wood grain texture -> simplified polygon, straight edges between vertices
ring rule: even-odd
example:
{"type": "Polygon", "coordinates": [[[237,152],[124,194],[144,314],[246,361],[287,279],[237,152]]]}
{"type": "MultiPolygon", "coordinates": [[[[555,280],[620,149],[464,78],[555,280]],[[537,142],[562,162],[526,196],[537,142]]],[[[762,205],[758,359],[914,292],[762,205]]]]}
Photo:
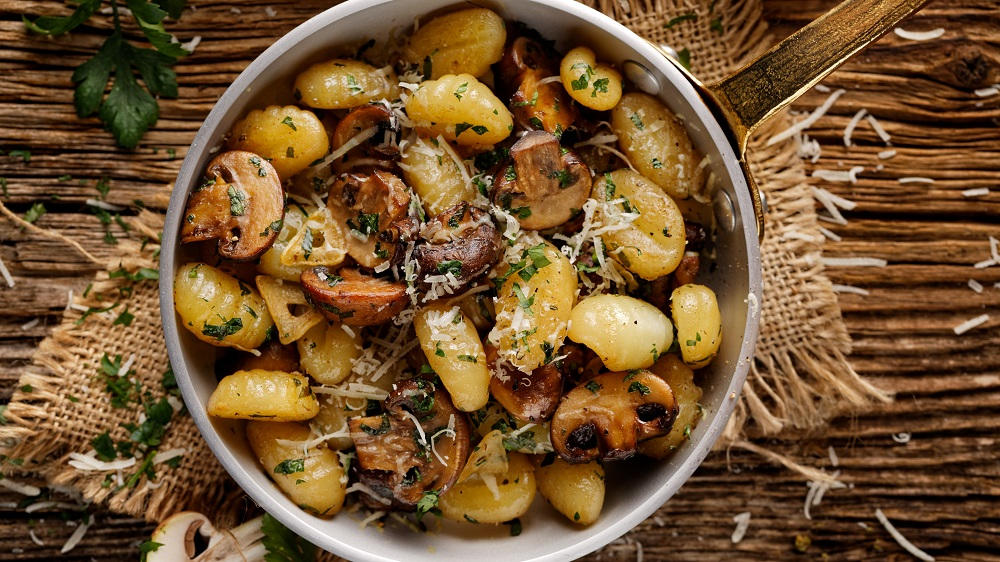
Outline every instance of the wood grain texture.
{"type": "MultiPolygon", "coordinates": [[[[873,517],[879,506],[904,534],[941,560],[1000,560],[1000,288],[1000,267],[976,271],[970,264],[989,258],[987,237],[1000,235],[1000,96],[979,98],[972,91],[1000,82],[1000,10],[995,0],[937,0],[902,26],[910,30],[947,29],[942,39],[917,43],[890,35],[862,53],[824,83],[848,91],[808,133],[823,145],[822,157],[810,169],[865,167],[857,184],[816,184],[858,203],[846,225],[825,225],[844,239],[824,246],[827,257],[870,256],[889,260],[887,268],[829,268],[832,282],[866,288],[870,295],[841,294],[844,316],[855,343],[851,365],[878,385],[897,392],[897,402],[865,412],[844,413],[825,431],[759,441],[805,464],[837,471],[850,488],[830,491],[806,520],[802,509],[807,486],[798,476],[739,450],[712,455],[658,515],[590,559],[635,560],[640,542],[644,560],[909,560],[873,517]],[[884,146],[867,123],[856,128],[851,149],[843,147],[843,127],[861,107],[875,115],[891,135],[895,158],[877,160],[884,146]],[[730,540],[735,513],[753,513],[746,539],[735,546],[730,540]],[[959,338],[951,328],[983,312],[992,314],[989,323],[959,338]],[[991,187],[988,197],[965,198],[962,189],[991,187]],[[904,176],[933,177],[934,184],[899,184],[904,176]],[[804,554],[795,549],[796,534],[812,539],[804,554]],[[966,287],[972,277],[987,287],[981,295],[966,287]],[[909,444],[895,442],[892,433],[912,432],[909,444]],[[838,452],[840,467],[831,467],[827,447],[838,452]]],[[[50,212],[39,223],[74,237],[99,257],[111,254],[97,220],[83,205],[100,177],[111,178],[110,202],[162,205],[188,144],[213,102],[246,64],[277,37],[326,6],[324,2],[242,2],[239,17],[231,12],[234,3],[197,1],[171,29],[183,41],[200,34],[203,40],[196,53],[176,66],[182,89],[179,100],[163,100],[161,120],[135,152],[118,151],[96,120],[78,120],[73,113],[70,73],[98,43],[107,24],[98,18],[70,39],[26,39],[17,13],[46,14],[60,8],[56,2],[0,0],[0,149],[30,148],[31,163],[0,156],[0,176],[8,178],[10,207],[23,213],[33,201],[44,200],[50,212]],[[278,12],[272,18],[264,14],[268,4],[278,12]]],[[[82,290],[94,269],[68,248],[0,222],[0,255],[19,281],[13,290],[0,289],[0,400],[7,398],[32,348],[58,320],[69,289],[82,290]],[[43,323],[26,331],[20,326],[37,316],[43,323]]],[[[57,512],[28,514],[0,503],[0,559],[51,560],[72,531],[57,512]],[[29,541],[28,529],[35,529],[45,546],[29,541]]],[[[98,512],[97,523],[66,560],[130,560],[152,528],[138,521],[98,512]]],[[[764,8],[779,39],[834,5],[832,0],[766,0],[764,8]]],[[[795,107],[808,112],[828,95],[812,90],[795,107]]],[[[7,492],[0,502],[20,500],[7,492]]]]}

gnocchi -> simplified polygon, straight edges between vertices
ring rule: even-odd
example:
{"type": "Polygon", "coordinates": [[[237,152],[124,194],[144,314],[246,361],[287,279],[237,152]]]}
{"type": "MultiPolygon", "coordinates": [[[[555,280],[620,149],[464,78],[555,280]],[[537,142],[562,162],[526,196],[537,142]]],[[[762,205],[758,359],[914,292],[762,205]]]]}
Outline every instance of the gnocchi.
{"type": "Polygon", "coordinates": [[[697,192],[705,181],[702,157],[697,151],[682,123],[662,102],[647,94],[634,92],[623,95],[620,101],[611,111],[611,123],[613,132],[618,138],[622,149],[638,172],[651,180],[670,196],[679,199],[685,199],[697,192]]]}
{"type": "Polygon", "coordinates": [[[321,109],[348,109],[358,107],[382,99],[395,99],[398,95],[398,82],[390,66],[380,70],[361,61],[349,59],[334,59],[312,65],[296,77],[294,85],[294,95],[296,100],[310,107],[321,109]]]}
{"type": "Polygon", "coordinates": [[[236,150],[243,150],[255,153],[268,160],[275,169],[282,180],[288,179],[304,169],[329,151],[329,138],[320,120],[310,111],[293,106],[269,106],[262,110],[253,110],[242,120],[235,124],[230,134],[229,146],[236,150]]]}
{"type": "Polygon", "coordinates": [[[234,277],[204,263],[188,263],[179,268],[174,279],[174,295],[175,305],[183,326],[197,338],[212,345],[247,350],[255,349],[263,343],[274,324],[264,301],[256,290],[234,277]]]}
{"type": "Polygon", "coordinates": [[[671,309],[677,328],[677,339],[684,362],[694,368],[699,368],[708,364],[718,351],[722,338],[721,317],[716,297],[713,291],[708,287],[691,283],[676,288],[671,295],[671,309]]]}
{"type": "Polygon", "coordinates": [[[250,371],[239,371],[222,379],[210,396],[206,410],[213,416],[232,419],[266,419],[272,421],[299,421],[311,419],[318,413],[319,405],[310,388],[308,379],[301,374],[276,371],[254,370],[250,371]]]}
{"type": "Polygon", "coordinates": [[[482,408],[488,400],[490,373],[487,368],[484,349],[475,327],[458,306],[434,303],[419,311],[414,320],[415,333],[430,366],[438,375],[451,395],[453,402],[458,409],[467,412],[482,408]]]}
{"type": "Polygon", "coordinates": [[[567,334],[571,340],[586,345],[595,352],[607,368],[613,371],[624,371],[649,367],[666,350],[671,346],[673,339],[673,327],[669,319],[656,307],[644,301],[624,295],[594,295],[583,300],[573,308],[570,317],[571,326],[567,334]]]}
{"type": "Polygon", "coordinates": [[[177,320],[204,344],[228,348],[215,367],[221,377],[207,403],[208,414],[244,431],[261,468],[299,508],[320,517],[366,508],[368,521],[439,516],[461,523],[507,524],[529,511],[537,493],[575,526],[591,525],[600,519],[607,490],[605,466],[639,455],[661,459],[684,446],[701,415],[701,390],[693,375],[718,355],[722,336],[718,300],[698,271],[711,257],[712,212],[701,200],[704,163],[682,124],[659,99],[627,90],[619,67],[589,45],[570,45],[567,51],[486,8],[470,7],[433,15],[409,35],[292,71],[293,80],[267,94],[269,104],[250,110],[232,127],[227,150],[214,157],[187,202],[180,239],[197,259],[178,268],[173,284],[177,320]]]}
{"type": "Polygon", "coordinates": [[[309,428],[302,424],[267,421],[252,421],[246,426],[247,439],[260,463],[268,474],[293,502],[303,509],[319,517],[331,517],[341,510],[346,494],[346,472],[336,453],[323,446],[309,447],[304,452],[301,443],[305,443],[312,438],[309,428]]]}
{"type": "Polygon", "coordinates": [[[598,216],[605,222],[625,222],[625,226],[602,235],[607,253],[629,270],[648,280],[652,280],[674,272],[684,255],[686,241],[683,216],[673,199],[645,177],[623,168],[595,178],[591,197],[604,204],[598,207],[598,216]]]}

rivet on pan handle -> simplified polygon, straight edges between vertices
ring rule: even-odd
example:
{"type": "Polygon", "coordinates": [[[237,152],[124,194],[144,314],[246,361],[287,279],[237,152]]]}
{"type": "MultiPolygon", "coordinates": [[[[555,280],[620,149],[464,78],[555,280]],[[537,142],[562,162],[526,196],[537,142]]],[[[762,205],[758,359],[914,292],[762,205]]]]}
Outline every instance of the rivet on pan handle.
{"type": "Polygon", "coordinates": [[[929,0],[847,0],[776,45],[741,69],[717,83],[704,86],[672,57],[667,57],[698,86],[719,117],[729,124],[730,136],[747,176],[758,224],[759,236],[763,236],[763,205],[745,162],[745,155],[749,137],[761,124],[815,85],[850,57],[889,31],[902,20],[925,5],[929,0]]]}

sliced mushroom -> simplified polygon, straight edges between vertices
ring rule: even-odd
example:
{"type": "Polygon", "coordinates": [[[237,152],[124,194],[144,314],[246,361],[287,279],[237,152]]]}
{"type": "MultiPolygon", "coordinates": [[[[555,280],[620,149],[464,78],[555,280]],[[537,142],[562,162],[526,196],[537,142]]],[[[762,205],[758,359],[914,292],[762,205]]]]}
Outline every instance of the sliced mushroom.
{"type": "Polygon", "coordinates": [[[185,213],[181,235],[183,243],[211,240],[218,240],[218,254],[224,258],[240,261],[253,260],[265,252],[274,242],[280,230],[284,211],[284,193],[277,173],[267,160],[253,153],[244,151],[229,151],[219,155],[211,161],[206,170],[207,181],[191,194],[185,213]]]}
{"type": "Polygon", "coordinates": [[[295,345],[285,345],[272,339],[257,349],[259,355],[240,352],[235,361],[235,366],[230,373],[238,371],[262,370],[273,371],[278,371],[290,373],[300,371],[299,354],[295,345]]]}
{"type": "Polygon", "coordinates": [[[465,202],[451,207],[424,225],[421,230],[422,242],[415,247],[413,256],[418,262],[423,277],[452,273],[462,284],[454,290],[461,291],[485,273],[502,257],[501,238],[489,214],[465,202]]]}
{"type": "Polygon", "coordinates": [[[525,229],[538,230],[554,227],[563,224],[582,208],[589,195],[592,178],[590,170],[573,151],[562,148],[554,135],[541,131],[533,131],[527,133],[510,148],[512,162],[496,176],[493,187],[492,200],[519,218],[521,227],[525,229]]]}
{"type": "Polygon", "coordinates": [[[248,560],[263,549],[260,542],[263,535],[261,531],[262,518],[258,517],[231,529],[225,530],[216,529],[205,515],[190,511],[182,511],[168,517],[153,532],[150,540],[160,545],[150,551],[145,559],[149,562],[214,562],[248,560]],[[202,540],[196,542],[197,535],[201,536],[202,540]]]}
{"type": "Polygon", "coordinates": [[[349,142],[358,143],[356,148],[351,148],[345,157],[335,163],[334,169],[338,171],[353,169],[372,170],[380,168],[389,170],[394,168],[395,161],[399,159],[399,147],[394,141],[399,135],[398,122],[393,114],[384,104],[373,104],[356,108],[346,115],[335,127],[331,136],[331,146],[334,151],[342,148],[349,142]]]}
{"type": "Polygon", "coordinates": [[[700,223],[692,221],[684,221],[685,230],[686,250],[695,252],[699,252],[703,249],[708,237],[705,229],[700,223]]]}
{"type": "Polygon", "coordinates": [[[385,401],[385,413],[379,416],[355,417],[349,420],[350,431],[357,450],[360,482],[370,488],[380,499],[370,498],[378,509],[390,508],[411,512],[426,491],[444,492],[454,484],[466,462],[469,452],[470,429],[465,415],[454,407],[447,393],[428,380],[416,378],[397,383],[394,390],[385,401]]]}
{"type": "Polygon", "coordinates": [[[347,231],[347,252],[362,267],[371,268],[395,259],[399,244],[406,243],[399,236],[410,236],[415,233],[413,223],[407,215],[410,199],[409,192],[401,179],[389,172],[378,170],[370,174],[345,173],[340,176],[331,187],[327,203],[332,215],[347,231]]]}
{"type": "Polygon", "coordinates": [[[572,125],[577,116],[577,110],[571,98],[558,80],[541,83],[543,79],[559,75],[558,61],[552,52],[537,41],[526,37],[518,37],[507,47],[504,57],[499,64],[501,82],[515,86],[510,96],[510,107],[519,127],[530,130],[542,130],[559,136],[572,125]]]}
{"type": "Polygon", "coordinates": [[[700,269],[700,257],[698,253],[694,252],[686,252],[684,256],[681,260],[677,268],[673,273],[674,288],[694,282],[700,269]]]}
{"type": "Polygon", "coordinates": [[[562,393],[564,375],[562,361],[555,361],[534,369],[530,374],[526,374],[498,359],[497,347],[491,345],[485,345],[486,359],[492,375],[490,382],[490,393],[507,411],[520,420],[528,422],[541,422],[549,419],[555,411],[562,393]]]}
{"type": "Polygon", "coordinates": [[[659,377],[645,369],[625,373],[615,372],[602,374],[578,386],[565,395],[552,420],[551,437],[556,452],[567,462],[581,463],[597,459],[625,459],[635,455],[638,441],[669,433],[678,410],[674,395],[669,385],[659,377]]]}
{"type": "Polygon", "coordinates": [[[308,300],[322,312],[328,319],[352,326],[365,326],[382,324],[392,319],[409,304],[410,299],[406,292],[406,285],[402,282],[392,282],[364,274],[353,268],[342,268],[335,273],[331,272],[325,267],[314,267],[303,272],[299,280],[308,300]]]}

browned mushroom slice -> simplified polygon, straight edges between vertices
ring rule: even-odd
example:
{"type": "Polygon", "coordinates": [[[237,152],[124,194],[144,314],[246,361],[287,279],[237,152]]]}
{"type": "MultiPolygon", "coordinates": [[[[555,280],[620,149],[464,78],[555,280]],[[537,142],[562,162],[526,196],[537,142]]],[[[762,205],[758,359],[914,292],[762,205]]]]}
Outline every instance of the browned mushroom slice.
{"type": "Polygon", "coordinates": [[[274,339],[258,348],[260,355],[256,355],[240,352],[236,359],[235,367],[231,372],[256,370],[279,371],[289,373],[300,371],[299,354],[295,345],[284,345],[274,339]]]}
{"type": "Polygon", "coordinates": [[[347,231],[347,252],[360,265],[367,268],[373,268],[395,257],[399,240],[392,240],[393,236],[413,230],[408,226],[397,225],[393,231],[389,229],[398,219],[406,221],[410,199],[409,192],[400,178],[389,172],[379,170],[369,174],[346,173],[340,176],[331,186],[327,204],[333,216],[347,231]]]}
{"type": "Polygon", "coordinates": [[[674,288],[694,282],[700,268],[700,259],[699,254],[692,252],[686,252],[684,256],[681,260],[677,268],[673,273],[673,284],[674,288]]]}
{"type": "Polygon", "coordinates": [[[353,110],[338,123],[331,136],[331,146],[334,152],[342,148],[349,142],[356,144],[356,148],[351,148],[345,157],[334,164],[334,170],[345,171],[349,169],[362,169],[373,170],[378,168],[392,169],[399,156],[398,145],[393,141],[399,136],[398,123],[388,108],[380,104],[361,106],[353,110]]]}
{"type": "Polygon", "coordinates": [[[485,352],[492,376],[490,382],[490,393],[507,411],[520,420],[528,422],[541,422],[550,418],[555,411],[562,393],[564,376],[559,364],[555,362],[546,364],[533,370],[530,374],[526,374],[498,359],[497,348],[492,345],[486,345],[485,352]]]}
{"type": "Polygon", "coordinates": [[[502,256],[501,237],[489,215],[483,211],[466,203],[458,203],[425,224],[421,230],[421,237],[425,240],[414,248],[413,256],[418,262],[423,277],[452,273],[462,284],[454,290],[461,291],[490,269],[502,256]]]}
{"type": "Polygon", "coordinates": [[[410,299],[406,292],[406,285],[402,282],[392,282],[363,274],[352,268],[342,268],[335,273],[330,271],[325,267],[314,267],[303,272],[299,280],[308,300],[322,312],[328,319],[352,326],[365,326],[382,324],[392,319],[409,304],[410,299]]]}
{"type": "Polygon", "coordinates": [[[578,386],[565,395],[551,421],[551,439],[556,452],[568,462],[581,463],[596,459],[624,459],[635,455],[638,441],[665,434],[670,431],[677,412],[677,404],[670,386],[660,378],[645,369],[625,373],[615,372],[602,374],[578,386]]]}
{"type": "Polygon", "coordinates": [[[447,393],[442,389],[436,389],[432,382],[422,379],[410,379],[397,383],[385,402],[385,414],[377,416],[349,418],[350,433],[357,450],[360,482],[370,488],[382,501],[377,500],[373,507],[412,511],[426,491],[443,492],[453,485],[465,464],[469,451],[469,426],[465,415],[454,407],[447,393]]]}
{"type": "Polygon", "coordinates": [[[253,260],[265,252],[274,242],[280,230],[284,211],[284,193],[277,173],[267,160],[253,153],[244,151],[229,151],[219,155],[211,161],[206,170],[207,181],[191,194],[185,213],[181,235],[183,243],[218,239],[218,254],[228,259],[242,261],[253,260]]]}
{"type": "Polygon", "coordinates": [[[499,66],[502,83],[516,85],[510,97],[510,108],[519,126],[531,130],[542,130],[559,136],[572,125],[577,116],[577,111],[572,99],[558,80],[541,83],[543,79],[559,75],[558,62],[540,43],[526,37],[519,37],[509,45],[499,66]]]}
{"type": "Polygon", "coordinates": [[[510,155],[513,162],[498,174],[494,182],[492,200],[518,218],[523,229],[538,230],[554,227],[563,224],[573,216],[574,210],[579,211],[590,194],[591,174],[589,169],[574,152],[564,149],[553,135],[542,131],[533,131],[527,133],[510,148],[510,155]]]}

